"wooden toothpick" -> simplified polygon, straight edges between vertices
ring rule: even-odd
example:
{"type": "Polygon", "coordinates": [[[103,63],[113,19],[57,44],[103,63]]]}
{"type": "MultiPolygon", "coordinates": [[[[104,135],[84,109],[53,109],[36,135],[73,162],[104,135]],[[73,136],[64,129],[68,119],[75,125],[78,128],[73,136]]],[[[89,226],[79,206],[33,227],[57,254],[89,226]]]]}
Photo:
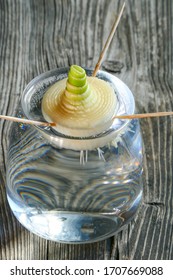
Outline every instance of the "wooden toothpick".
{"type": "Polygon", "coordinates": [[[146,113],[142,114],[126,115],[121,115],[115,116],[112,118],[113,120],[116,119],[135,119],[148,118],[157,117],[168,116],[173,115],[173,112],[155,112],[153,113],[146,113]]]}
{"type": "Polygon", "coordinates": [[[0,119],[2,119],[15,122],[19,122],[27,124],[35,125],[40,126],[55,126],[56,124],[54,123],[50,123],[38,121],[31,120],[27,119],[14,117],[10,116],[0,115],[0,119]]]}
{"type": "MultiPolygon", "coordinates": [[[[156,117],[169,116],[173,115],[173,112],[157,112],[153,113],[146,113],[142,114],[126,115],[118,115],[113,117],[112,120],[117,119],[136,119],[149,118],[156,117]]],[[[17,122],[34,125],[41,126],[52,126],[50,127],[56,126],[56,124],[52,122],[52,123],[43,122],[39,121],[37,121],[21,118],[14,117],[12,116],[0,115],[0,119],[2,119],[10,121],[17,122]]]]}
{"type": "Polygon", "coordinates": [[[115,21],[113,25],[110,33],[104,46],[102,51],[101,52],[99,59],[96,65],[92,76],[95,77],[99,69],[102,62],[104,56],[111,42],[118,25],[120,20],[125,6],[125,1],[124,4],[122,6],[118,16],[115,21]]]}

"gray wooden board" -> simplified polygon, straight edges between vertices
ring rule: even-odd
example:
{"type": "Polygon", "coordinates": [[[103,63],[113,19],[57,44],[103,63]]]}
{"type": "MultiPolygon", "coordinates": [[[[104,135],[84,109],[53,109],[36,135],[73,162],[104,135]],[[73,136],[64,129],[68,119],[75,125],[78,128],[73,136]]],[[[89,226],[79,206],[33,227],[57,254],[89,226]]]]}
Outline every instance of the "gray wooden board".
{"type": "MultiPolygon", "coordinates": [[[[136,217],[125,230],[113,237],[101,242],[84,245],[70,245],[51,242],[38,237],[24,229],[14,217],[7,203],[5,189],[6,180],[5,176],[6,156],[8,145],[8,134],[12,122],[0,120],[0,127],[0,259],[4,260],[41,259],[71,259],[75,260],[82,259],[118,259],[122,260],[131,259],[173,259],[173,200],[172,171],[173,167],[172,150],[173,120],[171,116],[162,118],[146,119],[140,120],[144,144],[144,191],[143,202],[136,217]]],[[[89,67],[94,67],[112,24],[123,1],[113,0],[44,0],[0,0],[0,114],[14,115],[23,89],[31,79],[41,73],[54,68],[76,64],[89,67]]],[[[173,8],[173,0],[128,0],[127,4],[118,28],[101,68],[111,72],[125,82],[134,93],[138,112],[171,111],[173,107],[172,97],[173,83],[172,73],[173,65],[173,28],[172,24],[173,8]]]]}

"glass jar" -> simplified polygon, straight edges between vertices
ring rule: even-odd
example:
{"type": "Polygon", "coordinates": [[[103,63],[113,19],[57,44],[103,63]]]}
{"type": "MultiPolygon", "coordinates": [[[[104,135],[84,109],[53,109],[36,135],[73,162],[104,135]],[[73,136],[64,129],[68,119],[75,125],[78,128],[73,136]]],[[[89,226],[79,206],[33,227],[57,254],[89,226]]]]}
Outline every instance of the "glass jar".
{"type": "MultiPolygon", "coordinates": [[[[110,124],[109,129],[91,137],[78,138],[62,135],[50,127],[45,127],[13,123],[10,134],[10,143],[8,152],[7,175],[7,193],[8,201],[13,212],[22,225],[32,232],[46,239],[66,243],[82,243],[93,242],[105,239],[123,229],[135,215],[140,204],[142,196],[142,143],[139,120],[128,120],[114,119],[110,124]]],[[[69,68],[62,68],[49,71],[38,76],[29,83],[23,93],[17,116],[35,120],[44,121],[41,110],[41,101],[45,92],[53,83],[66,77],[68,72],[69,68]]],[[[127,86],[120,80],[114,76],[103,71],[99,71],[97,76],[111,84],[117,96],[118,102],[117,115],[134,114],[135,104],[133,95],[127,86]]],[[[92,69],[86,69],[87,76],[92,75],[92,69]]]]}

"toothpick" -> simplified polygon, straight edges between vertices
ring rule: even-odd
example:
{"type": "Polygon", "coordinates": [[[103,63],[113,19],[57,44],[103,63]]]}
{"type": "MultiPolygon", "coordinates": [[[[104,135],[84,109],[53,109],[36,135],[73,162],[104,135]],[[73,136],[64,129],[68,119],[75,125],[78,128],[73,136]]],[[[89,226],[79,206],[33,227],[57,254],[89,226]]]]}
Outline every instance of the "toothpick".
{"type": "Polygon", "coordinates": [[[0,119],[2,119],[15,122],[19,122],[27,124],[35,125],[40,126],[55,126],[55,123],[50,123],[38,121],[31,120],[22,118],[12,117],[13,116],[0,115],[0,119]]]}
{"type": "Polygon", "coordinates": [[[126,115],[121,115],[115,116],[114,115],[113,120],[116,119],[135,119],[148,118],[157,117],[168,116],[173,115],[173,112],[156,112],[154,113],[146,113],[142,114],[126,115]]]}
{"type": "MultiPolygon", "coordinates": [[[[149,118],[156,117],[169,116],[173,115],[173,112],[155,112],[153,113],[136,114],[132,115],[118,115],[113,117],[112,120],[117,119],[136,119],[149,118]]],[[[27,124],[35,125],[40,126],[56,126],[56,124],[54,123],[50,123],[38,121],[31,120],[22,118],[12,117],[13,116],[0,115],[0,119],[2,119],[15,122],[19,122],[27,124]]]]}
{"type": "Polygon", "coordinates": [[[119,14],[115,21],[113,25],[110,33],[104,46],[102,51],[101,52],[99,59],[96,65],[92,76],[95,77],[101,65],[101,63],[106,52],[111,42],[118,25],[120,20],[125,6],[125,1],[124,4],[123,4],[119,14]]]}

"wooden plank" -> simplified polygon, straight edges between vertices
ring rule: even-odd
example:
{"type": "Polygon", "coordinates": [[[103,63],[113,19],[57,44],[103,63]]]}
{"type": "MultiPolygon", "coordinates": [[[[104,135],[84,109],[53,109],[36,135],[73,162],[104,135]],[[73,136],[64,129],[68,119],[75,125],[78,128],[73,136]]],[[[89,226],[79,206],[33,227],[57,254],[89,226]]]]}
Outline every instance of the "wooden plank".
{"type": "MultiPolygon", "coordinates": [[[[27,83],[38,74],[53,68],[65,66],[75,63],[83,66],[94,67],[98,59],[98,55],[102,48],[122,1],[106,0],[89,1],[71,0],[57,0],[53,1],[33,0],[24,1],[20,0],[0,0],[0,7],[0,90],[0,113],[10,115],[14,114],[19,101],[20,95],[27,83]]],[[[44,240],[30,233],[19,224],[12,214],[7,203],[5,192],[5,176],[6,152],[8,145],[8,134],[11,124],[1,120],[0,125],[0,213],[0,259],[173,259],[173,218],[172,214],[173,202],[172,175],[173,171],[172,148],[172,132],[173,122],[171,116],[166,118],[141,120],[141,125],[144,142],[144,199],[138,214],[124,231],[113,237],[101,242],[84,245],[73,245],[61,244],[44,240]]],[[[134,93],[138,110],[141,113],[159,111],[173,111],[172,91],[173,87],[172,78],[172,22],[173,6],[171,0],[140,0],[129,0],[120,24],[101,68],[112,72],[127,83],[134,93]]]]}

